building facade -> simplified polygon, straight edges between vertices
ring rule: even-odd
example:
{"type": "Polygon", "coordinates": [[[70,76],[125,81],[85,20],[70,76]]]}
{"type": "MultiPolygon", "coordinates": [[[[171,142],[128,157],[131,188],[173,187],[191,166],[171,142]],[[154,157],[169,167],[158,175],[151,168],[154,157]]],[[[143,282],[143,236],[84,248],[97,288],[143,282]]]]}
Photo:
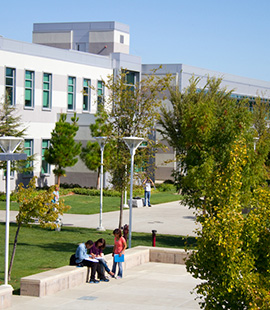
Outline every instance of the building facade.
{"type": "MultiPolygon", "coordinates": [[[[0,100],[4,100],[7,94],[12,104],[21,118],[23,126],[27,128],[25,140],[25,152],[29,155],[35,154],[34,169],[33,173],[29,175],[13,175],[11,189],[15,188],[19,182],[28,183],[30,176],[38,176],[38,186],[51,185],[55,183],[55,177],[52,172],[53,168],[44,161],[44,151],[49,146],[51,134],[59,117],[60,113],[66,113],[69,120],[75,112],[79,118],[79,130],[75,139],[84,145],[92,138],[90,134],[89,125],[94,122],[99,100],[97,99],[108,96],[107,91],[103,86],[102,80],[106,80],[108,75],[117,74],[122,67],[133,73],[138,81],[142,75],[151,74],[151,69],[156,69],[160,64],[153,65],[141,64],[141,57],[129,55],[129,26],[115,22],[92,22],[87,23],[68,23],[34,24],[33,33],[33,43],[20,42],[0,37],[0,100]]],[[[171,72],[175,84],[182,92],[189,84],[189,79],[193,76],[202,78],[199,85],[203,86],[208,76],[223,77],[222,85],[233,91],[236,98],[249,97],[251,102],[258,95],[270,100],[270,83],[180,64],[165,65],[155,74],[164,75],[171,72]]],[[[67,176],[61,181],[89,187],[96,185],[96,172],[88,171],[83,162],[79,161],[76,165],[67,169],[67,176]]],[[[171,178],[171,172],[174,167],[173,163],[165,165],[164,161],[173,158],[174,154],[172,149],[165,153],[160,152],[156,155],[155,162],[157,167],[155,179],[160,181],[171,178]]],[[[4,173],[0,170],[0,191],[4,191],[4,173]]]]}

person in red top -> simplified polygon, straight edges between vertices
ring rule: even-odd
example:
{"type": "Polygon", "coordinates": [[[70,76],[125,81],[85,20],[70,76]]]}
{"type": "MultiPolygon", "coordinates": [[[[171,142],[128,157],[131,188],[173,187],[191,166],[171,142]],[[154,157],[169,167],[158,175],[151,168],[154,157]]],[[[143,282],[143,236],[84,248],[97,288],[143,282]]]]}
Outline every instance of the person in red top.
{"type": "Polygon", "coordinates": [[[116,267],[118,264],[118,272],[117,279],[122,278],[123,274],[122,262],[115,262],[115,258],[114,256],[117,254],[120,256],[122,256],[125,252],[125,250],[127,247],[126,241],[123,236],[122,238],[122,233],[120,229],[116,229],[113,231],[114,237],[115,235],[114,242],[114,246],[112,255],[114,257],[113,264],[112,271],[115,275],[116,273],[116,267]]]}

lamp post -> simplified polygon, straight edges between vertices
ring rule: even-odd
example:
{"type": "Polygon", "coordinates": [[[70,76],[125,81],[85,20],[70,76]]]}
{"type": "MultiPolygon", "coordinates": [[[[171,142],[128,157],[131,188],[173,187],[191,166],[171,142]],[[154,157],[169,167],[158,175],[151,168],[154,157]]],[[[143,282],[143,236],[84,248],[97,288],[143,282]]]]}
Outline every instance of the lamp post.
{"type": "Polygon", "coordinates": [[[19,145],[23,140],[23,138],[12,137],[8,136],[2,136],[4,137],[0,137],[0,146],[3,151],[4,152],[0,154],[0,160],[2,161],[6,161],[7,163],[6,176],[6,220],[5,243],[5,285],[8,285],[8,268],[9,248],[9,232],[10,210],[10,161],[13,160],[20,160],[24,159],[28,158],[26,154],[13,154],[19,145]]]}
{"type": "Polygon", "coordinates": [[[133,187],[133,175],[134,157],[136,150],[140,144],[144,139],[139,137],[124,137],[123,139],[130,151],[131,157],[131,167],[130,186],[130,192],[129,211],[129,242],[128,247],[131,248],[131,244],[132,224],[132,207],[133,187]]]}
{"type": "Polygon", "coordinates": [[[100,212],[99,223],[99,227],[97,227],[97,230],[101,231],[105,231],[105,229],[102,225],[102,217],[103,199],[103,157],[104,149],[106,142],[107,137],[104,137],[100,136],[102,137],[97,137],[95,138],[97,141],[100,147],[101,151],[101,160],[100,177],[100,212]]]}

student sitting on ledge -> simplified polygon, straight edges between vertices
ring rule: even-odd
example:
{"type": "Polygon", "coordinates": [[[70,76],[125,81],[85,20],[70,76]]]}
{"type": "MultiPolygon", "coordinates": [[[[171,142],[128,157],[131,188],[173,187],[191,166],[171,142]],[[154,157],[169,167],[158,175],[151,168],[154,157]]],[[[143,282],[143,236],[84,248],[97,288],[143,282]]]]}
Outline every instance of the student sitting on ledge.
{"type": "Polygon", "coordinates": [[[109,281],[105,276],[101,269],[99,264],[97,260],[95,260],[95,256],[87,254],[87,251],[90,250],[93,245],[93,240],[89,240],[85,243],[81,243],[78,247],[75,254],[77,267],[78,266],[86,266],[91,268],[91,274],[89,283],[99,283],[99,280],[95,280],[95,275],[97,270],[100,280],[101,281],[107,282],[109,281]]]}

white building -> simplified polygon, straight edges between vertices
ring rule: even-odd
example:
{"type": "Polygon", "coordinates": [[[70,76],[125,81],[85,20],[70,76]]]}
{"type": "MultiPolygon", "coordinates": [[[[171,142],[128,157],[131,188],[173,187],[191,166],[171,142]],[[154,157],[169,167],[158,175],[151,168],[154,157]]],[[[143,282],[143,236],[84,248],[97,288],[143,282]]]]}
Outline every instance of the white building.
{"type": "MultiPolygon", "coordinates": [[[[76,138],[84,144],[91,139],[89,125],[94,122],[94,115],[97,110],[97,98],[108,95],[100,80],[106,80],[108,75],[115,74],[122,68],[128,69],[139,79],[141,74],[146,74],[160,65],[141,65],[141,57],[129,55],[129,26],[114,22],[97,22],[93,23],[68,23],[34,24],[33,35],[33,43],[20,42],[0,37],[0,98],[4,99],[6,92],[10,95],[12,105],[16,106],[17,111],[21,115],[23,123],[27,128],[25,143],[25,151],[29,154],[36,154],[33,175],[13,175],[11,189],[15,188],[18,182],[28,183],[30,177],[37,176],[39,186],[55,184],[55,178],[52,172],[52,168],[43,159],[44,150],[48,147],[51,134],[59,117],[60,113],[67,113],[69,119],[76,112],[79,119],[79,130],[76,138]],[[97,91],[92,90],[88,85],[93,85],[97,91]]],[[[194,75],[202,78],[201,85],[204,85],[207,76],[223,77],[222,85],[234,90],[234,95],[240,97],[245,96],[250,97],[251,103],[258,94],[270,100],[270,82],[261,81],[179,64],[172,64],[164,66],[157,74],[171,73],[174,77],[176,85],[182,90],[188,86],[190,78],[194,75]]],[[[96,173],[88,171],[80,160],[75,166],[67,169],[67,178],[62,178],[62,182],[75,183],[85,186],[95,186],[96,178],[96,173]]],[[[173,157],[173,149],[166,153],[158,153],[156,157],[156,179],[163,180],[170,178],[173,165],[163,165],[163,160],[173,157]]],[[[0,171],[0,191],[4,191],[4,178],[3,171],[0,171]]]]}

